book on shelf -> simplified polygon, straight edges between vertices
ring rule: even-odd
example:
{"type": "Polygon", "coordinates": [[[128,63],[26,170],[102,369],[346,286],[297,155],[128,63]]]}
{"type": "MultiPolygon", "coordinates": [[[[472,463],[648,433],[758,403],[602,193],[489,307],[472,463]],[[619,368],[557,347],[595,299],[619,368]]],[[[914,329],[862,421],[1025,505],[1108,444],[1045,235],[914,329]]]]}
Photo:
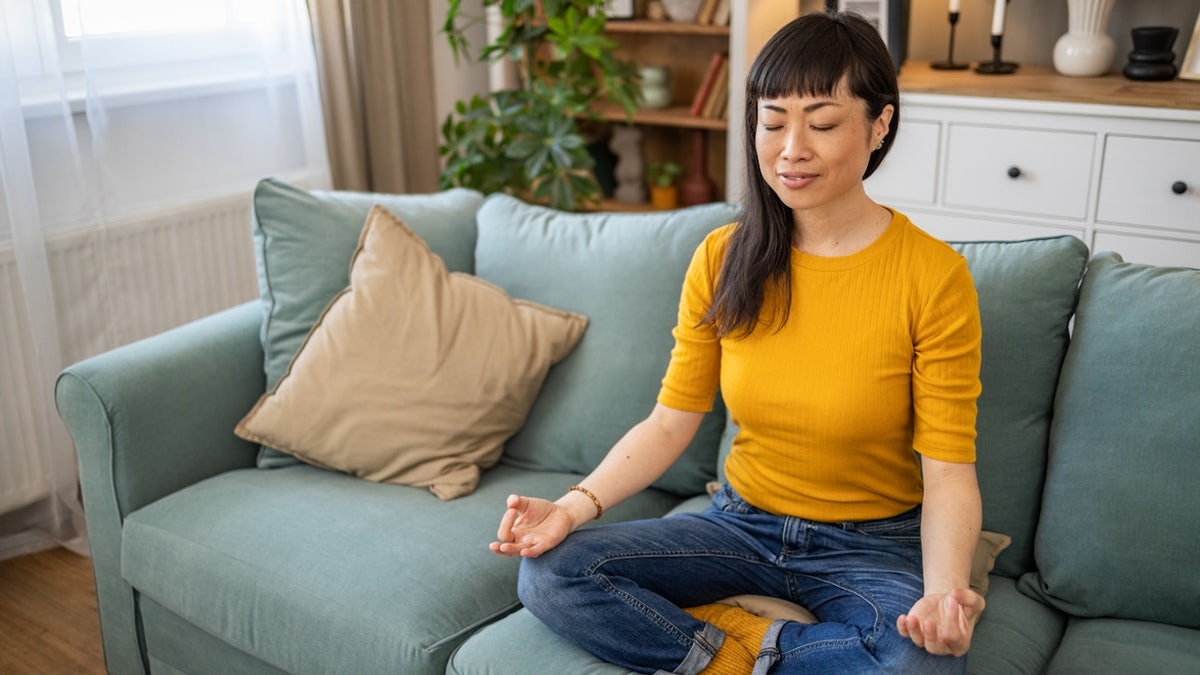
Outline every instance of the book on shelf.
{"type": "Polygon", "coordinates": [[[729,89],[729,66],[727,58],[722,61],[719,67],[712,86],[707,96],[701,112],[702,117],[710,119],[718,119],[723,118],[726,112],[729,89]]]}
{"type": "Polygon", "coordinates": [[[713,24],[713,18],[720,0],[704,0],[699,8],[695,22],[702,25],[709,25],[713,24]]]}
{"type": "Polygon", "coordinates": [[[698,87],[690,108],[690,115],[697,117],[703,116],[705,106],[721,72],[723,66],[726,70],[727,77],[728,59],[726,52],[715,52],[711,58],[698,87]]]}
{"type": "Polygon", "coordinates": [[[730,22],[732,0],[718,0],[712,16],[711,24],[717,26],[728,26],[730,22]]]}

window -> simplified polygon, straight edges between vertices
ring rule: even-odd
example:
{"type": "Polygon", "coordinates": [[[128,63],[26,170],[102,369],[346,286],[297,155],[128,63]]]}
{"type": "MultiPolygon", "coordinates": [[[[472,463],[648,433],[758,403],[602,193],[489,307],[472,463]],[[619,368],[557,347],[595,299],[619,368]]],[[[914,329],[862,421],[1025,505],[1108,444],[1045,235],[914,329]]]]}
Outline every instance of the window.
{"type": "Polygon", "coordinates": [[[99,213],[109,222],[196,201],[241,193],[263,176],[276,175],[321,186],[327,181],[318,84],[304,0],[0,0],[0,46],[12,60],[0,61],[0,124],[28,147],[18,162],[28,166],[43,230],[62,230],[95,223],[99,213]]]}
{"type": "Polygon", "coordinates": [[[135,102],[233,86],[244,80],[289,73],[294,66],[287,42],[291,37],[288,28],[296,25],[291,15],[296,3],[289,0],[6,0],[6,10],[36,29],[17,32],[16,68],[21,81],[21,95],[28,112],[35,114],[40,103],[60,99],[58,92],[65,88],[69,99],[80,101],[85,87],[116,105],[127,98],[135,102]]]}
{"type": "Polygon", "coordinates": [[[172,31],[181,32],[202,29],[218,29],[229,26],[232,12],[229,5],[218,2],[193,1],[189,2],[163,2],[159,0],[111,0],[102,3],[85,0],[58,0],[62,29],[66,38],[79,38],[85,35],[97,36],[172,31]]]}

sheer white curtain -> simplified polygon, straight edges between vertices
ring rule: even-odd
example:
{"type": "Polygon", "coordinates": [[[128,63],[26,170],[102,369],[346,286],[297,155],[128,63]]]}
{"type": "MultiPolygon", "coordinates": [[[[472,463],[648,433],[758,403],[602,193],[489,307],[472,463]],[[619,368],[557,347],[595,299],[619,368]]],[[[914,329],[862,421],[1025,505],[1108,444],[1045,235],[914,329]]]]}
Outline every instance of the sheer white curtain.
{"type": "Polygon", "coordinates": [[[95,303],[111,303],[104,260],[95,265],[84,293],[68,292],[53,278],[46,243],[62,236],[87,237],[101,243],[112,224],[206,200],[248,193],[260,177],[281,176],[315,188],[329,187],[328,166],[308,14],[304,0],[0,0],[0,310],[7,301],[6,325],[0,331],[0,491],[0,559],[60,544],[86,550],[73,446],[54,410],[53,379],[68,362],[127,341],[116,317],[97,327],[86,345],[64,345],[63,326],[81,312],[97,315],[95,303]]]}

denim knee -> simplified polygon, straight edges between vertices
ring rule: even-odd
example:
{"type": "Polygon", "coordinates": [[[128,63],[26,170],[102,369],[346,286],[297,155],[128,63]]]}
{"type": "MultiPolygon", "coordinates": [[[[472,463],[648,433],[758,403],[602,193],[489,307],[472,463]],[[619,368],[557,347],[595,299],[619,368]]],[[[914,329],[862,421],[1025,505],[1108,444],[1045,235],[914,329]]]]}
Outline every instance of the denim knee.
{"type": "Polygon", "coordinates": [[[564,555],[561,546],[551,550],[536,558],[523,558],[520,565],[517,588],[518,596],[523,605],[541,619],[558,613],[556,605],[563,603],[573,593],[567,589],[571,584],[571,577],[578,577],[580,570],[570,556],[564,555]]]}
{"type": "Polygon", "coordinates": [[[540,558],[523,558],[520,563],[517,587],[518,598],[525,607],[538,614],[537,608],[540,604],[540,600],[543,595],[539,590],[544,588],[547,580],[544,578],[553,576],[546,571],[547,565],[543,564],[540,558]]]}

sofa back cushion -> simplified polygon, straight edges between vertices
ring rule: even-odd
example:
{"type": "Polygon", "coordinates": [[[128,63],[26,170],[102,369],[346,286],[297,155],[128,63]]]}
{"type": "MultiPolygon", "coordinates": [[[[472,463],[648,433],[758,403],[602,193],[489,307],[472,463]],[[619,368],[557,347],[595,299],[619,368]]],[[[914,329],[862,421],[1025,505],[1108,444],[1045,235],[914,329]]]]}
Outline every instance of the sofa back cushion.
{"type": "MultiPolygon", "coordinates": [[[[571,214],[529,204],[505,195],[491,195],[477,213],[476,274],[518,297],[590,317],[589,328],[573,352],[551,369],[524,428],[507,443],[503,461],[524,468],[580,473],[590,472],[619,438],[653,409],[673,344],[672,335],[684,274],[695,250],[710,231],[737,218],[736,206],[717,202],[668,212],[571,214]]],[[[681,494],[700,494],[715,474],[718,441],[726,418],[723,404],[718,400],[683,457],[654,486],[681,494]]]]}
{"type": "MultiPolygon", "coordinates": [[[[380,204],[403,219],[445,263],[448,271],[473,273],[475,232],[474,214],[484,195],[471,190],[456,189],[429,195],[395,195],[334,191],[308,191],[272,178],[259,182],[253,198],[253,230],[259,285],[265,313],[261,337],[265,355],[264,367],[268,390],[274,387],[329,302],[349,284],[350,264],[369,212],[374,204],[380,204]]],[[[299,460],[264,446],[258,461],[261,467],[293,464],[299,460]]]]}
{"type": "Polygon", "coordinates": [[[1021,589],[1071,614],[1153,621],[1200,629],[1200,576],[1195,573],[1200,547],[1194,520],[1200,509],[1200,337],[1200,271],[1124,263],[1117,254],[1107,253],[1093,257],[1082,285],[1073,338],[1062,371],[1050,441],[1050,456],[1035,548],[1037,571],[1022,578],[1021,589]]]}
{"type": "Polygon", "coordinates": [[[951,243],[966,258],[978,292],[982,326],[982,391],[978,404],[977,469],[983,501],[983,529],[1010,535],[1012,545],[997,558],[995,572],[1012,578],[1032,569],[1034,537],[1042,490],[1055,387],[1068,342],[1068,328],[1076,300],[1078,286],[1087,258],[1087,247],[1076,237],[1066,236],[1022,241],[951,243]]]}

